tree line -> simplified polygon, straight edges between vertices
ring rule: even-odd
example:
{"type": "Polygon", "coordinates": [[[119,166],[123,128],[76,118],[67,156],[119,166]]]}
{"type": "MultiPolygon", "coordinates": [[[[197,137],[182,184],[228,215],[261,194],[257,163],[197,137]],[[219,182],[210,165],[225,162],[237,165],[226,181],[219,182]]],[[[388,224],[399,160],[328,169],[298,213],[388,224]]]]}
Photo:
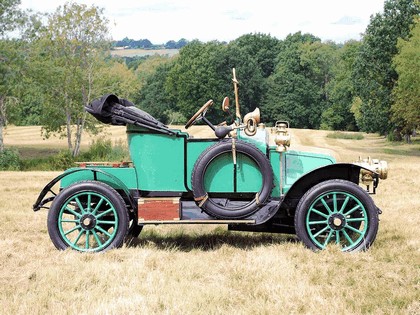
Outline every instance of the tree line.
{"type": "Polygon", "coordinates": [[[119,47],[123,47],[129,49],[163,49],[161,48],[168,49],[179,49],[187,45],[189,41],[183,38],[178,41],[170,40],[163,44],[153,44],[150,40],[146,39],[142,39],[136,40],[125,37],[124,39],[117,41],[113,41],[112,44],[113,48],[119,47]]]}
{"type": "MultiPolygon", "coordinates": [[[[182,124],[209,98],[220,104],[225,95],[234,98],[232,84],[232,68],[236,69],[239,82],[240,103],[244,114],[259,106],[265,123],[273,123],[277,120],[288,120],[293,128],[304,128],[376,132],[395,140],[410,134],[420,123],[420,44],[420,6],[417,0],[386,0],[383,12],[372,16],[362,39],[345,43],[323,42],[313,34],[294,33],[281,40],[267,34],[246,34],[228,43],[219,41],[203,42],[193,40],[182,47],[176,56],[156,56],[126,59],[109,55],[113,42],[109,37],[108,21],[101,8],[68,2],[49,15],[23,12],[19,9],[20,0],[4,0],[0,6],[0,151],[3,151],[2,131],[7,123],[19,125],[42,125],[45,137],[55,132],[67,137],[69,149],[75,157],[80,151],[80,142],[83,131],[98,132],[98,125],[84,110],[84,106],[103,94],[113,93],[130,100],[163,122],[169,124],[182,124]],[[10,37],[8,31],[19,31],[19,37],[10,37]]],[[[210,109],[207,117],[214,122],[225,120],[220,109],[210,109]]]]}

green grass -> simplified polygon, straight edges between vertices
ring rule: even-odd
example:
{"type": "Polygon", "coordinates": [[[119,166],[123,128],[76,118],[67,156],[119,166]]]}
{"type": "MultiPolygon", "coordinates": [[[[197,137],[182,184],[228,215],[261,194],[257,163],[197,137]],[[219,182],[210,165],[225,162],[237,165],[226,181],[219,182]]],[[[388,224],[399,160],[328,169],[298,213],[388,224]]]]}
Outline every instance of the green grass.
{"type": "Polygon", "coordinates": [[[393,155],[410,156],[420,156],[420,149],[418,148],[413,148],[410,150],[405,149],[389,148],[384,148],[383,151],[384,153],[393,155]]]}
{"type": "Polygon", "coordinates": [[[406,143],[405,141],[395,142],[388,142],[389,146],[382,148],[382,152],[387,154],[401,156],[420,156],[420,136],[416,136],[418,137],[412,137],[411,139],[411,143],[406,143]]]}
{"type": "Polygon", "coordinates": [[[19,151],[20,156],[21,160],[42,160],[55,155],[59,153],[61,149],[57,148],[53,148],[37,146],[12,146],[15,148],[19,151]]]}
{"type": "Polygon", "coordinates": [[[336,131],[332,133],[328,133],[327,138],[339,139],[354,140],[363,140],[364,138],[363,134],[357,133],[353,133],[336,131]]]}

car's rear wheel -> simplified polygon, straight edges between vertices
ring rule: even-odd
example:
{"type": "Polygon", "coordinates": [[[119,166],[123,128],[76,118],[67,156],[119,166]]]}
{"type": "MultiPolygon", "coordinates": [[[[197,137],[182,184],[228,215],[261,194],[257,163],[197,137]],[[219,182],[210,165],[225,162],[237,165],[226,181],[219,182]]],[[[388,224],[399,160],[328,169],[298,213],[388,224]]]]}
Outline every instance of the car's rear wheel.
{"type": "Polygon", "coordinates": [[[301,199],[296,209],[295,218],[295,227],[298,238],[308,247],[315,250],[326,248],[329,244],[334,244],[340,247],[342,251],[357,251],[367,249],[375,240],[378,229],[378,210],[370,196],[359,186],[351,182],[343,180],[328,180],[317,185],[308,190],[301,199]]]}
{"type": "Polygon", "coordinates": [[[108,250],[122,245],[129,228],[129,219],[127,209],[124,201],[120,195],[111,187],[101,182],[93,181],[84,181],[72,185],[62,190],[55,199],[48,214],[48,232],[53,243],[58,249],[63,250],[69,248],[82,252],[96,252],[108,250]]]}

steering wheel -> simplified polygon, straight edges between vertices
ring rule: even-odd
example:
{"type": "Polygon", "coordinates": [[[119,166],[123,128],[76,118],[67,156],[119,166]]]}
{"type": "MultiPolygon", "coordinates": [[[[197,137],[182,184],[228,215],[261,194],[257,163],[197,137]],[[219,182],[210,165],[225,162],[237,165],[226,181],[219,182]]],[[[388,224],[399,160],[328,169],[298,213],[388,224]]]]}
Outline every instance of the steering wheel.
{"type": "Polygon", "coordinates": [[[213,104],[213,100],[209,100],[194,114],[186,124],[185,127],[187,129],[193,124],[200,118],[204,117],[209,107],[213,104]]]}

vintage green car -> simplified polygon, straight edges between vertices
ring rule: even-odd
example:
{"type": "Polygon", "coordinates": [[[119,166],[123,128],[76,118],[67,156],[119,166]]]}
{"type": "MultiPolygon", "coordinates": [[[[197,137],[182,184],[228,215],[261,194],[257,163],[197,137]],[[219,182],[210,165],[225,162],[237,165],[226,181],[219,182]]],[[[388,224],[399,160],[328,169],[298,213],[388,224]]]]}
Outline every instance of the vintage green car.
{"type": "MultiPolygon", "coordinates": [[[[215,136],[209,139],[197,139],[180,130],[171,129],[126,100],[110,94],[94,101],[85,109],[103,123],[126,126],[131,162],[99,163],[87,162],[67,170],[47,184],[40,194],[33,207],[34,212],[45,207],[46,203],[52,202],[48,215],[48,231],[53,244],[60,250],[70,248],[83,252],[98,252],[121,246],[128,237],[138,237],[144,225],[171,224],[226,224],[230,230],[284,233],[296,234],[307,247],[316,250],[333,243],[344,251],[366,250],[376,238],[380,211],[375,205],[369,194],[375,193],[379,180],[387,177],[387,162],[370,159],[353,163],[337,163],[333,157],[328,155],[288,150],[290,144],[289,125],[286,121],[277,121],[271,130],[260,123],[259,108],[241,118],[238,100],[238,83],[233,69],[236,110],[234,114],[234,122],[230,125],[213,125],[205,116],[213,101],[209,101],[200,108],[185,125],[186,129],[200,119],[214,130],[215,136]],[[53,186],[60,181],[60,190],[57,195],[53,190],[53,186]]],[[[223,111],[229,111],[229,101],[226,97],[222,104],[223,111]]]]}

